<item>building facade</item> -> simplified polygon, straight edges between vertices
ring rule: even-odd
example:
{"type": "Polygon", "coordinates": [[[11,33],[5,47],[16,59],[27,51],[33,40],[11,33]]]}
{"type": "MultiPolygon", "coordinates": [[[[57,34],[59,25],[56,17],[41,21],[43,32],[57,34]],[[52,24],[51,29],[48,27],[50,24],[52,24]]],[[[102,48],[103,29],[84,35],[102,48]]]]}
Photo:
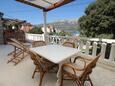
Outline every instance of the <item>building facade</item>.
{"type": "MultiPolygon", "coordinates": [[[[56,31],[53,25],[47,25],[46,29],[47,33],[51,33],[56,31]]],[[[41,27],[42,31],[45,32],[45,28],[43,27],[41,27]]]]}

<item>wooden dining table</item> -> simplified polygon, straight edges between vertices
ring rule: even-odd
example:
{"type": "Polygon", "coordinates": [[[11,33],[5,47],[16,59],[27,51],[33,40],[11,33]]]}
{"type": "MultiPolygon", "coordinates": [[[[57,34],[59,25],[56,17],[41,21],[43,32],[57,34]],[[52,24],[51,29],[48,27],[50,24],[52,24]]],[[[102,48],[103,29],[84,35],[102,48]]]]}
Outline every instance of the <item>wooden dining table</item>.
{"type": "Polygon", "coordinates": [[[70,58],[73,58],[77,56],[80,52],[81,51],[76,48],[67,47],[60,45],[47,45],[43,46],[31,48],[29,49],[35,52],[44,58],[56,64],[59,64],[59,68],[57,74],[57,79],[58,77],[56,85],[59,86],[60,82],[61,70],[61,66],[63,63],[70,62],[70,58]]]}

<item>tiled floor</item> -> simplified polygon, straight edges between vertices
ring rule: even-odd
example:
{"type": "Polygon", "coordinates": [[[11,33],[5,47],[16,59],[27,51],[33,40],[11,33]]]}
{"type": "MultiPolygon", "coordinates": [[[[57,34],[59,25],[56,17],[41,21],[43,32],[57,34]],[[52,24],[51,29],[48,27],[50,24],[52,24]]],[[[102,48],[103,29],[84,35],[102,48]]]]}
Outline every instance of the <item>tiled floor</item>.
{"type": "MultiPolygon", "coordinates": [[[[25,58],[22,62],[15,66],[11,63],[7,64],[7,61],[9,57],[7,56],[8,52],[12,50],[13,48],[11,46],[7,45],[3,46],[5,45],[0,45],[0,86],[38,86],[39,82],[39,77],[37,73],[34,79],[31,78],[34,68],[34,66],[32,62],[29,57],[25,58]]],[[[94,84],[94,86],[115,86],[115,72],[113,72],[109,70],[99,67],[96,67],[93,71],[93,73],[91,75],[92,80],[94,84]]],[[[44,79],[43,86],[56,86],[56,79],[57,81],[56,74],[54,73],[48,73],[44,79]]],[[[74,82],[74,85],[72,81],[65,81],[64,84],[64,86],[76,86],[75,84],[74,82]]],[[[87,84],[86,86],[91,86],[87,84]]]]}

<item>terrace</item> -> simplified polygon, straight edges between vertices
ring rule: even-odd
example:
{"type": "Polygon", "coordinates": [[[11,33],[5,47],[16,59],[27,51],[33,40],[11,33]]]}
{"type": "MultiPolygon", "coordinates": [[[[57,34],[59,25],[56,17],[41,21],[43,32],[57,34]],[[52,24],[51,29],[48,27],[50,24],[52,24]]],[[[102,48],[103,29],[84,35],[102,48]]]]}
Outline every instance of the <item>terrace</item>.
{"type": "MultiPolygon", "coordinates": [[[[9,45],[0,45],[0,70],[1,68],[0,74],[1,76],[0,81],[0,85],[3,86],[27,86],[25,85],[32,86],[36,86],[39,82],[38,83],[39,79],[39,76],[36,74],[34,79],[31,78],[31,76],[33,72],[35,66],[34,65],[32,62],[32,60],[28,57],[27,57],[17,65],[15,66],[11,63],[7,64],[7,62],[10,57],[9,58],[8,53],[12,51],[13,50],[13,46],[9,45]]],[[[113,86],[115,85],[114,81],[115,83],[115,61],[113,61],[109,59],[105,59],[102,57],[99,61],[96,67],[93,71],[91,75],[91,78],[93,82],[94,86],[113,86]]],[[[57,81],[56,73],[48,73],[45,77],[43,81],[43,86],[56,86],[56,79],[57,81]]],[[[75,82],[74,84],[73,82],[69,80],[70,81],[66,80],[68,81],[65,80],[64,85],[67,86],[72,86],[72,85],[74,86],[75,82]]],[[[39,40],[43,39],[42,37],[43,35],[40,36],[40,35],[35,36],[34,34],[34,37],[30,37],[28,38],[33,38],[35,40],[39,40]]],[[[51,37],[50,40],[51,42],[48,42],[51,43],[53,43],[54,37],[53,39],[54,35],[52,38],[53,38],[52,41],[51,41],[51,37]]],[[[84,53],[87,53],[87,50],[85,50],[89,48],[85,48],[84,51],[85,49],[84,53]]],[[[32,34],[28,34],[28,36],[33,36],[32,34]]],[[[87,82],[85,86],[89,86],[87,82]]],[[[27,37],[27,33],[26,35],[26,39],[28,39],[27,37]]],[[[93,52],[95,51],[93,48],[93,52]]],[[[54,45],[56,43],[55,41],[54,45]]],[[[87,44],[86,46],[88,47],[87,44]]],[[[57,38],[59,38],[58,36],[57,38]]],[[[81,42],[80,44],[82,44],[81,42]]],[[[79,47],[80,49],[80,46],[79,47]]]]}
{"type": "MultiPolygon", "coordinates": [[[[40,35],[42,34],[31,34],[25,33],[25,37],[26,41],[30,42],[33,41],[37,41],[41,40],[45,41],[49,44],[56,44],[60,45],[65,41],[67,40],[75,42],[76,46],[77,46],[76,49],[81,50],[83,54],[95,56],[100,52],[102,53],[102,55],[98,62],[96,67],[93,70],[93,71],[90,76],[91,76],[91,79],[94,85],[95,86],[115,86],[115,64],[115,44],[115,40],[105,39],[100,39],[96,38],[92,39],[88,38],[73,37],[57,36],[47,35],[47,33],[40,35]]],[[[1,75],[0,82],[0,86],[36,86],[40,83],[39,82],[40,77],[38,75],[40,74],[36,74],[34,79],[31,78],[32,75],[35,68],[35,66],[30,58],[30,56],[25,57],[19,64],[15,65],[12,63],[7,64],[8,59],[12,57],[7,55],[12,51],[14,50],[14,47],[10,45],[7,44],[3,45],[1,43],[0,48],[0,77],[1,75]]],[[[27,2],[28,0],[16,0],[30,5],[43,9],[44,13],[44,26],[46,29],[46,12],[53,9],[68,3],[72,1],[70,0],[62,0],[63,2],[56,3],[55,1],[55,0],[50,3],[44,5],[44,7],[40,6],[38,6],[39,4],[30,3],[31,2],[35,0],[30,0],[27,2]],[[53,4],[54,4],[55,3],[57,4],[53,5],[50,4],[53,4]],[[48,5],[52,5],[50,6],[48,5]],[[49,8],[46,8],[47,7],[49,8]]],[[[43,86],[56,86],[57,77],[56,73],[49,73],[44,77],[43,82],[43,86]]],[[[72,86],[77,85],[70,80],[65,80],[64,82],[64,86],[72,86]]],[[[90,86],[88,82],[84,84],[86,85],[84,86],[90,86]]],[[[45,1],[46,4],[46,0],[39,0],[41,1],[45,1]]],[[[60,0],[57,0],[58,2],[60,0]]]]}

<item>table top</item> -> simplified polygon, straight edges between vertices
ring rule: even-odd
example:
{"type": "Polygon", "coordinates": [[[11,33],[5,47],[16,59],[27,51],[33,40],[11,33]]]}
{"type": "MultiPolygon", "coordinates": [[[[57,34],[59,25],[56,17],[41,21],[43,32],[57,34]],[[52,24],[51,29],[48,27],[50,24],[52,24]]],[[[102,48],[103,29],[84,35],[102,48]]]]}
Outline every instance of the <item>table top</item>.
{"type": "Polygon", "coordinates": [[[65,47],[61,45],[45,45],[47,46],[43,46],[32,48],[29,49],[35,52],[44,58],[50,61],[55,63],[59,63],[73,56],[76,56],[78,54],[79,50],[75,48],[65,47]]]}

